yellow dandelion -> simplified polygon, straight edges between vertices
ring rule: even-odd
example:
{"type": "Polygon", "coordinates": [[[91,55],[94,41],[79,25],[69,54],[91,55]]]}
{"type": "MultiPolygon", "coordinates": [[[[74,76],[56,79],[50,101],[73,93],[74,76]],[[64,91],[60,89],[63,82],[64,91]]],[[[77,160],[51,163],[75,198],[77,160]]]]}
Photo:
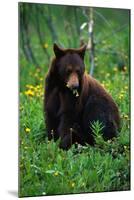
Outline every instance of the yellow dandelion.
{"type": "Polygon", "coordinates": [[[98,61],[98,58],[96,57],[95,56],[94,61],[98,61]]]}
{"type": "Polygon", "coordinates": [[[102,82],[101,86],[105,88],[105,86],[102,82]]]}
{"type": "Polygon", "coordinates": [[[116,68],[115,66],[113,69],[114,72],[117,72],[118,70],[117,66],[116,68]]]}
{"type": "Polygon", "coordinates": [[[122,98],[125,96],[121,93],[120,96],[122,98]]]}
{"type": "Polygon", "coordinates": [[[126,119],[129,119],[128,115],[124,115],[125,120],[126,119]]]}
{"type": "Polygon", "coordinates": [[[118,98],[121,100],[122,98],[123,100],[124,95],[121,93],[118,98]]]}
{"type": "Polygon", "coordinates": [[[121,94],[125,94],[125,91],[123,90],[121,90],[121,94]]]}
{"type": "Polygon", "coordinates": [[[75,187],[75,183],[73,181],[71,184],[71,187],[75,187]]]}
{"type": "Polygon", "coordinates": [[[48,48],[48,44],[46,42],[43,46],[45,49],[48,48]]]}
{"type": "Polygon", "coordinates": [[[30,85],[28,84],[27,83],[26,88],[29,88],[30,85]]]}
{"type": "Polygon", "coordinates": [[[124,71],[127,71],[127,67],[125,65],[123,68],[124,71]]]}
{"type": "Polygon", "coordinates": [[[30,96],[34,96],[34,92],[30,89],[26,91],[25,90],[25,95],[30,96]]]}
{"type": "Polygon", "coordinates": [[[35,87],[32,85],[28,84],[27,83],[26,88],[33,89],[35,87]]]}
{"type": "Polygon", "coordinates": [[[109,77],[110,75],[110,73],[108,73],[107,72],[106,77],[109,77]]]}
{"type": "Polygon", "coordinates": [[[42,77],[38,80],[42,81],[44,79],[42,77]]]}
{"type": "Polygon", "coordinates": [[[37,92],[38,90],[37,86],[36,88],[35,86],[34,91],[37,92]]]}
{"type": "Polygon", "coordinates": [[[57,170],[54,174],[54,176],[58,176],[59,174],[59,172],[57,170]]]}
{"type": "Polygon", "coordinates": [[[108,87],[109,87],[109,83],[106,83],[105,86],[108,87]]]}
{"type": "Polygon", "coordinates": [[[39,88],[42,86],[38,85],[36,87],[37,89],[41,89],[39,88]]]}
{"type": "Polygon", "coordinates": [[[128,86],[125,86],[124,89],[127,90],[128,88],[128,86]]]}
{"type": "Polygon", "coordinates": [[[32,130],[31,129],[27,127],[26,129],[25,127],[25,132],[28,133],[32,130]]]}

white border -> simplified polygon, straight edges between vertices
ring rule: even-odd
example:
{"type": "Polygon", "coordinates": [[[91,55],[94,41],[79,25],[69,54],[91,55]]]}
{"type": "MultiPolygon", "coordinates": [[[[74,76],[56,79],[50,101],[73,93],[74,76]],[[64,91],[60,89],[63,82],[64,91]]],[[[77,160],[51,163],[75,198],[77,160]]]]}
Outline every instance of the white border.
{"type": "MultiPolygon", "coordinates": [[[[5,200],[10,200],[18,198],[14,195],[17,194],[18,177],[17,172],[18,174],[18,150],[18,107],[17,109],[18,99],[17,95],[18,93],[18,76],[17,78],[18,70],[18,0],[2,0],[0,6],[0,69],[0,131],[0,199],[5,200]]],[[[127,8],[131,8],[132,17],[131,21],[132,29],[132,37],[131,41],[132,47],[131,55],[134,55],[134,50],[133,46],[134,42],[134,8],[132,0],[122,1],[124,0],[63,0],[35,0],[30,1],[25,0],[20,2],[33,2],[53,4],[74,5],[102,7],[127,8]]],[[[134,174],[132,169],[132,191],[124,192],[101,193],[87,194],[73,195],[42,197],[28,198],[31,199],[53,199],[58,200],[63,198],[66,199],[80,199],[86,200],[90,198],[94,200],[97,199],[97,200],[104,199],[104,200],[111,199],[132,199],[134,191],[134,184],[133,182],[134,178],[134,174]]],[[[133,77],[134,73],[133,68],[133,61],[131,64],[131,80],[132,88],[134,88],[133,83],[133,77]]],[[[131,140],[132,148],[132,168],[133,170],[134,153],[133,155],[134,139],[131,140]]],[[[134,93],[132,89],[131,94],[131,104],[134,105],[134,93]]],[[[134,113],[132,108],[131,117],[131,121],[133,122],[134,113]]],[[[134,125],[132,123],[132,129],[134,131],[134,125]]],[[[133,137],[132,131],[131,132],[131,136],[133,137]]],[[[22,198],[23,200],[28,199],[26,198],[22,198]]],[[[133,58],[131,57],[131,62],[133,58]]]]}
{"type": "Polygon", "coordinates": [[[132,4],[130,0],[127,1],[126,3],[121,0],[115,0],[117,1],[113,0],[25,0],[27,1],[23,0],[20,2],[31,2],[40,3],[57,4],[68,5],[89,6],[100,7],[104,7],[121,8],[131,8],[132,6],[132,4]]]}

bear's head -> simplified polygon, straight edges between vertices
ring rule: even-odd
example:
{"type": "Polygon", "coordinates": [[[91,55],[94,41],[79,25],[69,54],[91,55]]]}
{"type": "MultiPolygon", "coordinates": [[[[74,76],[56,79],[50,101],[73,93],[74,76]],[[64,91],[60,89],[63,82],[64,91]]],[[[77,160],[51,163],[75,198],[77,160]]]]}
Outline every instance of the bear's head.
{"type": "Polygon", "coordinates": [[[58,72],[58,76],[63,85],[64,85],[74,92],[77,96],[77,90],[79,89],[80,85],[85,69],[84,61],[84,57],[86,49],[86,45],[83,46],[78,49],[65,49],[61,48],[55,44],[54,45],[53,50],[54,48],[55,57],[56,71],[58,72]]]}

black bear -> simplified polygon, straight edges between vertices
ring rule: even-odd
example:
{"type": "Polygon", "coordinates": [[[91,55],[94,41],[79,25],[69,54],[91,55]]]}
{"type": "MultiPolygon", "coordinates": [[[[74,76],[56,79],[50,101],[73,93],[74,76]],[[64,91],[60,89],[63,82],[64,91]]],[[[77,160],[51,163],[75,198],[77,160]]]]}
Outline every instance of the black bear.
{"type": "Polygon", "coordinates": [[[86,49],[86,45],[76,49],[71,48],[67,49],[63,49],[54,44],[54,50],[55,56],[52,61],[46,78],[45,85],[44,108],[45,113],[46,125],[48,133],[48,139],[51,140],[52,139],[56,140],[60,138],[60,147],[66,150],[70,148],[72,144],[77,143],[83,145],[87,143],[93,145],[95,141],[94,139],[94,135],[91,128],[91,123],[98,120],[104,125],[103,132],[103,136],[105,140],[111,139],[111,138],[116,136],[119,126],[120,122],[120,118],[119,113],[117,106],[112,98],[101,85],[99,82],[85,72],[84,57],[86,49]]]}

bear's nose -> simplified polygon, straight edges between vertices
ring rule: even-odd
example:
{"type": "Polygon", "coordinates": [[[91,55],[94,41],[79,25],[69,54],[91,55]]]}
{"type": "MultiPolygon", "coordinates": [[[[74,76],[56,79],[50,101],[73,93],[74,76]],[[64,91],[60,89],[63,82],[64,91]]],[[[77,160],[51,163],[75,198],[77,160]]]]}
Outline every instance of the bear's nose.
{"type": "Polygon", "coordinates": [[[77,90],[79,88],[79,84],[75,84],[73,85],[72,85],[71,89],[73,90],[77,90]]]}

